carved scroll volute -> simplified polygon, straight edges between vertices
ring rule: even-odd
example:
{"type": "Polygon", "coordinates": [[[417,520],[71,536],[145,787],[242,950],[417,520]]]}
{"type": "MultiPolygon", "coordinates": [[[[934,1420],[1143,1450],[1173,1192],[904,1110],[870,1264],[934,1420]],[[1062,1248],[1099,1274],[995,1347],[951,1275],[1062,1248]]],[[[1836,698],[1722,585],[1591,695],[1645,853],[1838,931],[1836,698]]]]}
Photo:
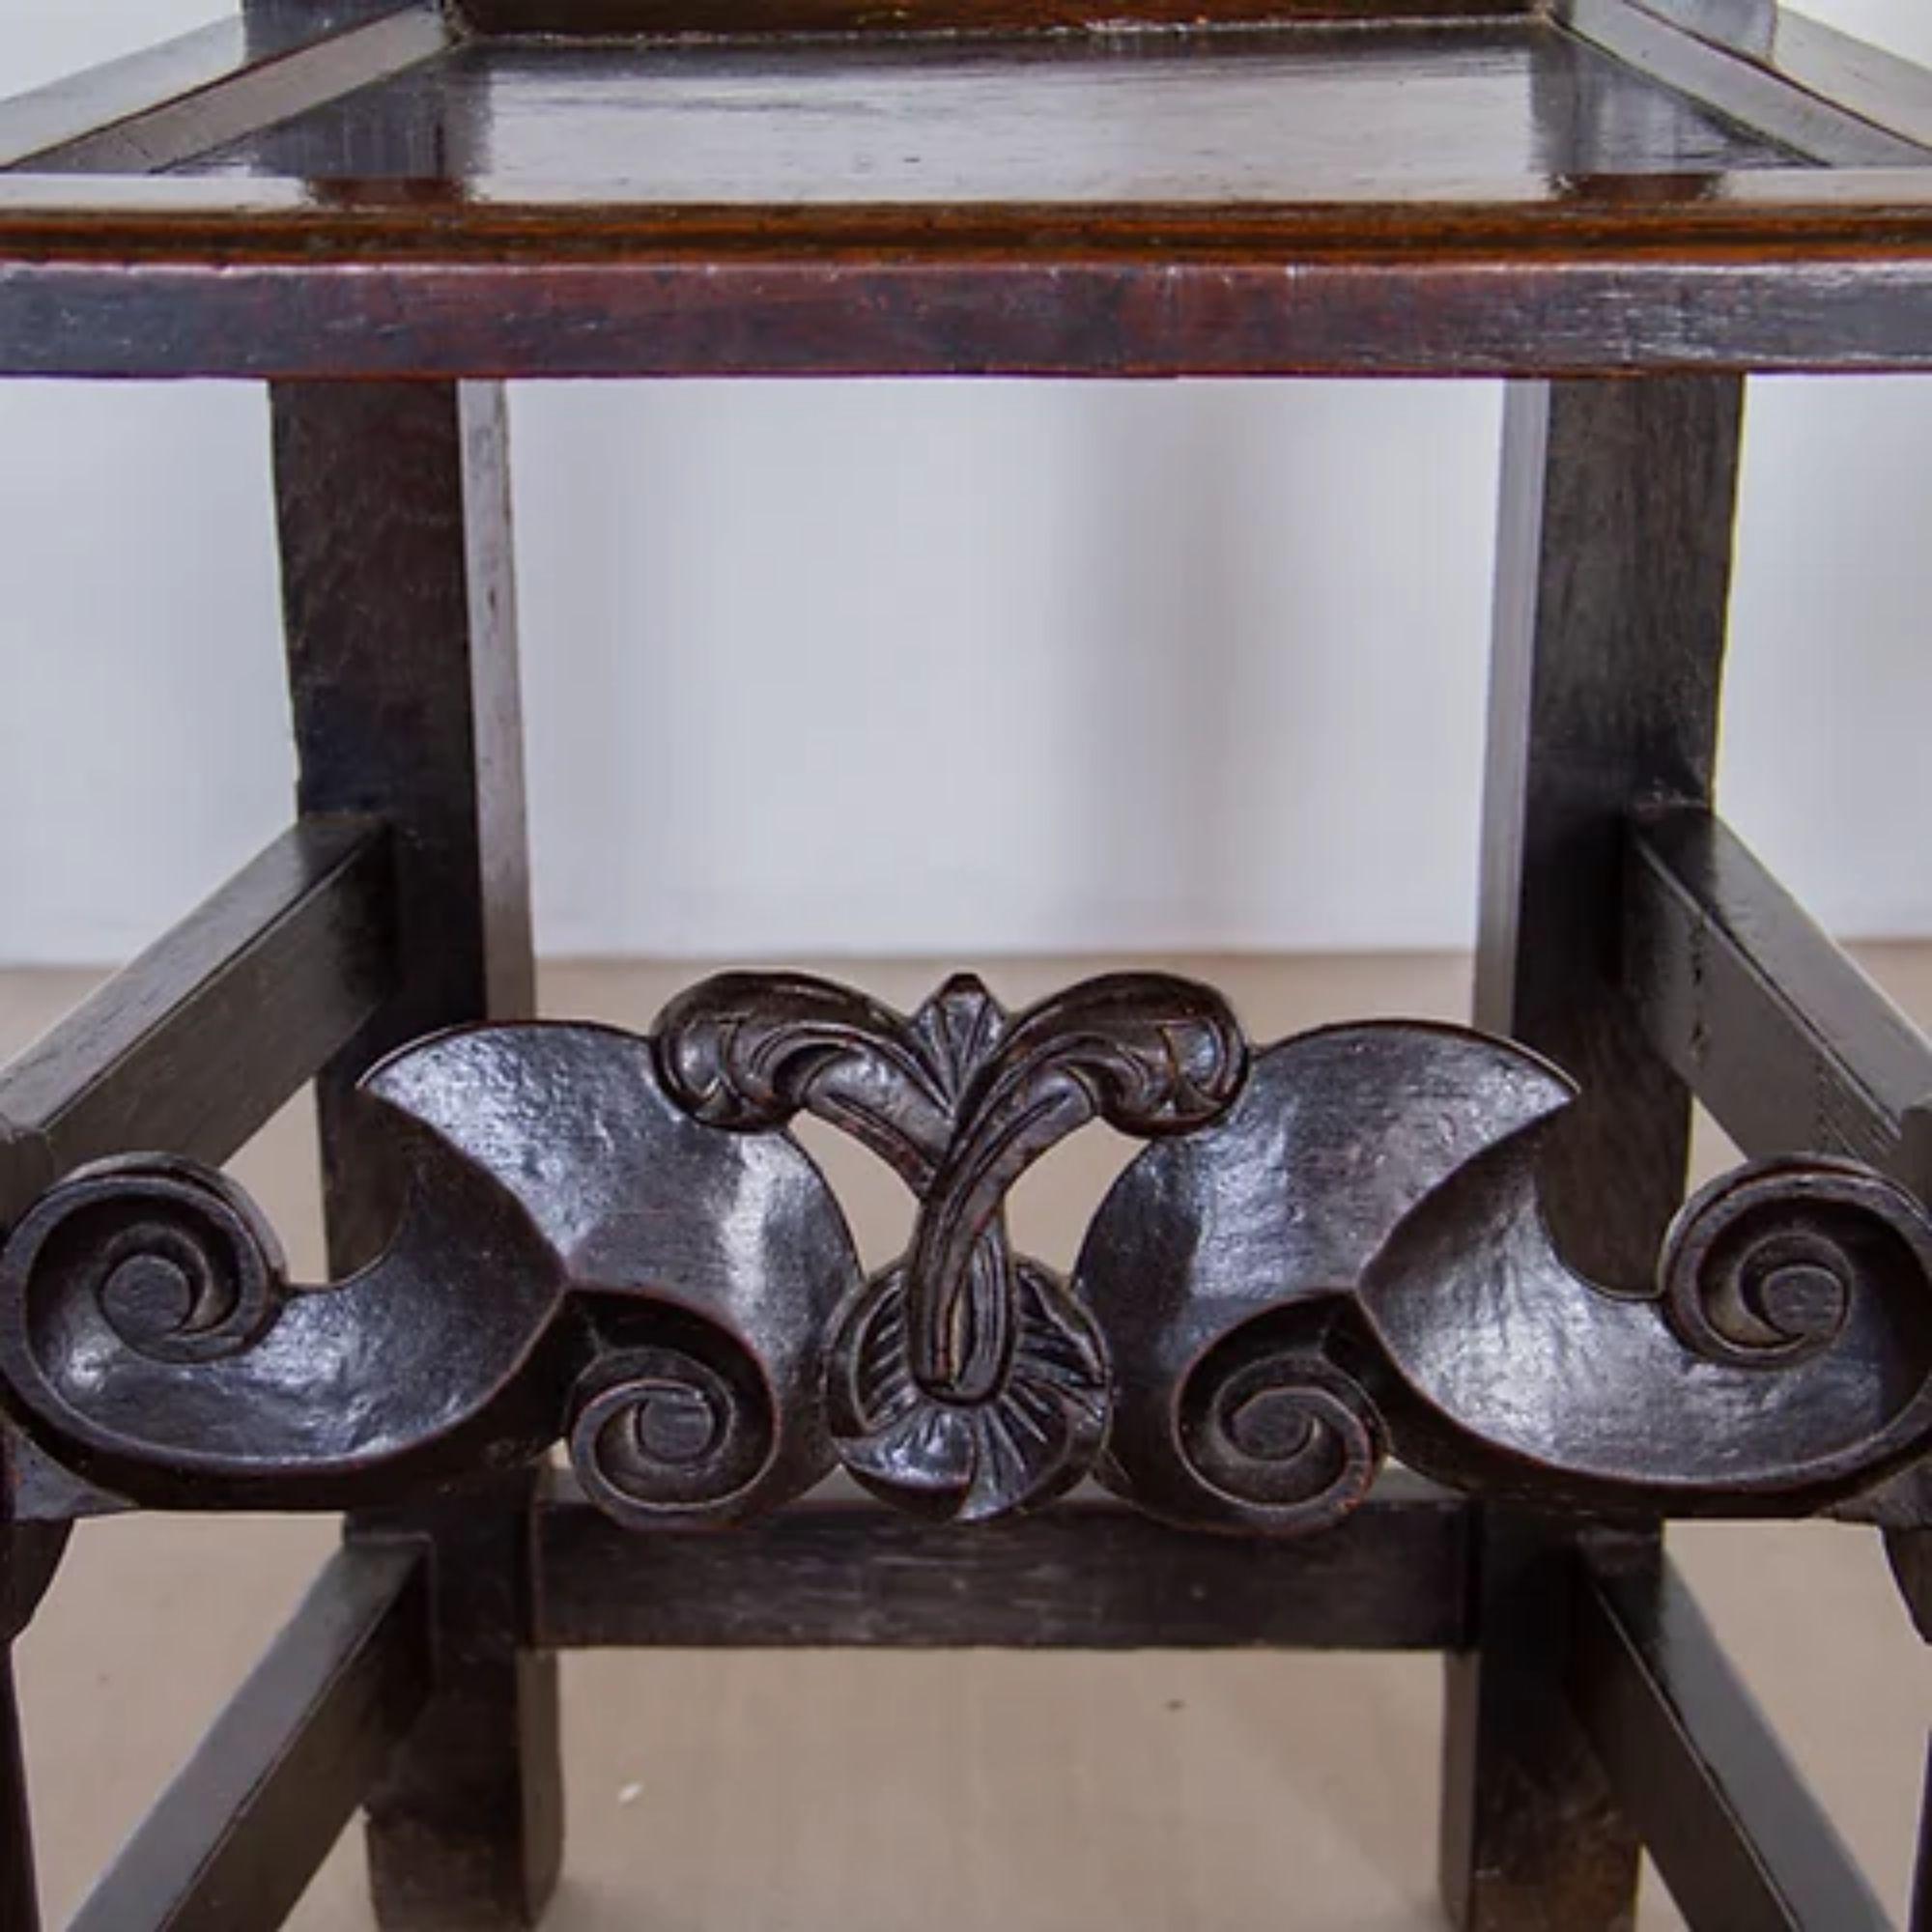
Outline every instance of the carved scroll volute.
{"type": "Polygon", "coordinates": [[[1407,1213],[1492,1152],[1566,1105],[1573,1090],[1550,1066],[1510,1046],[1447,1027],[1379,1024],[1314,1033],[1260,1053],[1240,1099],[1217,1126],[1145,1153],[1124,1172],[1097,1214],[1075,1271],[1076,1288],[1104,1320],[1116,1364],[1117,1412],[1100,1479],[1153,1513],[1186,1524],[1301,1533],[1333,1523],[1365,1498],[1389,1446],[1386,1423],[1362,1379],[1349,1300],[1363,1270],[1407,1213]]]}
{"type": "Polygon", "coordinates": [[[613,1514],[718,1520],[809,1488],[832,1464],[817,1371],[819,1333],[859,1279],[841,1218],[814,1169],[795,1148],[707,1135],[663,1097],[647,1041],[598,1028],[529,1026],[455,1033],[404,1051],[370,1075],[373,1126],[407,1180],[404,1218],[385,1255],[349,1281],[322,1288],[291,1287],[270,1232],[234,1184],[188,1162],[118,1160],[72,1176],[27,1213],[0,1254],[0,1374],[9,1406],[31,1437],[68,1466],[149,1505],[348,1507],[538,1457],[566,1431],[587,1487],[613,1514]]]}
{"type": "Polygon", "coordinates": [[[1612,1296],[1575,1276],[1552,1248],[1537,1204],[1531,1147],[1485,1172],[1464,1211],[1478,1215],[1485,1239],[1473,1245],[1440,1202],[1430,1204],[1398,1232],[1365,1275],[1359,1298],[1378,1349],[1399,1378],[1406,1413],[1397,1432],[1406,1454],[1470,1485],[1518,1488],[1557,1500],[1631,1502],[1671,1514],[1800,1514],[1839,1500],[1932,1447],[1932,1226],[1918,1200],[1883,1177],[1850,1162],[1808,1156],[1748,1165],[1709,1184],[1684,1208],[1664,1246],[1654,1297],[1612,1296]]]}
{"type": "Polygon", "coordinates": [[[838,1321],[828,1350],[828,1405],[842,1460],[857,1478],[902,1507],[969,1520],[1041,1503],[1079,1480],[1107,1426],[1109,1375],[1104,1345],[1089,1315],[1049,1269],[1011,1255],[1002,1214],[1007,1194],[1025,1169],[1066,1135],[1096,1117],[1145,1136],[1189,1131],[1217,1116],[1240,1088],[1245,1049],[1228,1008],[1211,990],[1155,975],[1096,980],[1010,1021],[977,980],[957,978],[909,1019],[821,980],[733,975],[694,988],[666,1010],[657,1033],[668,1087],[696,1119],[743,1130],[775,1125],[805,1108],[843,1127],[886,1156],[921,1200],[909,1255],[869,1282],[838,1321]]]}
{"type": "Polygon", "coordinates": [[[718,1135],[696,1124],[665,1093],[650,1041],[611,1028],[556,1025],[485,1029],[445,1038],[435,1052],[395,1064],[381,1091],[433,1125],[442,1144],[494,1176],[525,1208],[560,1262],[581,1348],[562,1423],[575,1468],[592,1499],[623,1522],[733,1523],[805,1492],[833,1467],[820,1372],[822,1337],[835,1312],[856,1291],[860,1274],[841,1211],[810,1160],[785,1138],[718,1135]]]}
{"type": "Polygon", "coordinates": [[[1262,1054],[1239,1105],[1209,1132],[1142,1156],[1122,1178],[1094,1225],[1075,1281],[1106,1321],[1121,1396],[1102,1478],[1155,1512],[1181,1521],[1296,1530],[1329,1523],[1362,1499],[1383,1448],[1454,1486],[1540,1502],[1670,1513],[1805,1512],[1862,1488],[1932,1444],[1932,1225],[1916,1200],[1872,1172],[1822,1157],[1747,1166],[1693,1197],[1670,1234],[1653,1296],[1613,1295],[1573,1272],[1551,1245],[1537,1195],[1537,1150],[1570,1090],[1554,1070],[1508,1044],[1451,1030],[1389,1025],[1315,1034],[1262,1054]]]}

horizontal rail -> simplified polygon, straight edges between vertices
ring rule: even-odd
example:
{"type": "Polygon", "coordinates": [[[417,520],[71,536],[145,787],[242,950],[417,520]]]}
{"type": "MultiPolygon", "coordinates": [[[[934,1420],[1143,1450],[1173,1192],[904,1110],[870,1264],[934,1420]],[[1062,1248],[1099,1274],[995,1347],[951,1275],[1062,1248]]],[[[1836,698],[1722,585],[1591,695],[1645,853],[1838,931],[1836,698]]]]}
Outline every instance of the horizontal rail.
{"type": "Polygon", "coordinates": [[[217,1164],[226,1159],[370,1019],[392,986],[392,889],[386,831],[373,818],[307,818],[278,838],[198,909],[0,1073],[0,1224],[12,1219],[65,1173],[85,1162],[122,1152],[158,1150],[217,1164]]]}
{"type": "Polygon", "coordinates": [[[1698,809],[1672,809],[1634,827],[1626,917],[1625,978],[1648,1037],[1664,1062],[1691,1088],[1748,1156],[1815,1151],[1856,1156],[1932,1197],[1932,1044],[1812,921],[1722,821],[1698,809]]]}
{"type": "Polygon", "coordinates": [[[1749,58],[1734,43],[1662,16],[1669,10],[1688,19],[1682,9],[1656,9],[1645,0],[1557,0],[1556,16],[1576,35],[1681,94],[1806,157],[1828,165],[1856,168],[1922,165],[1929,156],[1924,147],[1840,106],[1800,83],[1771,57],[1749,58]]]}
{"type": "Polygon", "coordinates": [[[1110,1503],[1077,1499],[1030,1518],[976,1527],[970,1535],[858,1501],[809,1502],[735,1534],[625,1530],[587,1504],[570,1478],[554,1478],[536,1512],[531,1642],[544,1648],[634,1646],[1164,1649],[1259,1648],[1449,1649],[1468,1640],[1467,1501],[1411,1477],[1394,1475],[1340,1528],[1303,1540],[1278,1542],[1171,1529],[1110,1503]]]}
{"type": "Polygon", "coordinates": [[[1932,152],[1932,71],[1772,0],[1631,0],[1635,5],[1762,71],[1789,89],[1821,101],[1838,115],[1848,114],[1932,152]]]}
{"type": "Polygon", "coordinates": [[[1899,371],[1932,368],[1932,169],[1811,170],[1620,183],[1616,194],[1523,182],[1419,193],[1370,182],[1313,201],[1215,211],[1183,204],[679,207],[640,200],[620,185],[537,201],[479,176],[424,215],[419,184],[372,182],[323,198],[303,183],[172,176],[144,180],[0,177],[0,376],[260,379],[885,375],[1567,375],[1674,370],[1899,371]]]}
{"type": "Polygon", "coordinates": [[[1660,1578],[1620,1575],[1586,1566],[1579,1589],[1571,1694],[1627,1815],[1635,1826],[1674,1899],[1690,1924],[1749,1932],[1877,1932],[1889,1923],[1883,1908],[1735,1672],[1675,1569],[1666,1564],[1660,1578]]]}
{"type": "Polygon", "coordinates": [[[71,1932],[252,1932],[283,1921],[429,1696],[432,1684],[427,1551],[422,1546],[397,1543],[349,1547],[334,1554],[289,1623],[79,1911],[71,1932]]]}
{"type": "Polygon", "coordinates": [[[1092,28],[1098,19],[1110,30],[1124,22],[1192,26],[1330,23],[1372,24],[1486,20],[1535,14],[1542,0],[1110,0],[1099,9],[1090,0],[905,0],[884,9],[873,0],[740,0],[726,9],[703,0],[458,0],[465,24],[484,34],[755,36],[837,32],[885,36],[928,33],[982,33],[1092,28]]]}
{"type": "Polygon", "coordinates": [[[253,21],[226,20],[0,104],[0,168],[54,173],[146,174],[173,166],[395,73],[449,44],[450,29],[436,0],[399,0],[356,24],[327,34],[289,27],[270,34],[253,21]]]}

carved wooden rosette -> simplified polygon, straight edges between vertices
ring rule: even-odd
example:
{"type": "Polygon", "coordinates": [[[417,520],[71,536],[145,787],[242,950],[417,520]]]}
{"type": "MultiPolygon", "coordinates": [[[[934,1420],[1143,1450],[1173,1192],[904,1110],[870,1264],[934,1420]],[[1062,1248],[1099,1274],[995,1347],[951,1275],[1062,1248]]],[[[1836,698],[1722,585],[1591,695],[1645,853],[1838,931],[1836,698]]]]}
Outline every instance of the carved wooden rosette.
{"type": "Polygon", "coordinates": [[[1449,1027],[1385,1023],[1326,1029],[1253,1055],[1218,994],[1162,975],[1107,977],[1009,1016],[975,980],[954,979],[910,1018],[825,980],[732,974],[680,996],[648,1039],[587,1025],[515,1025],[446,1034],[401,1051],[365,1083],[407,1205],[385,1254],[344,1283],[292,1286],[271,1232],[233,1182],[166,1156],[113,1161],[73,1174],[20,1219],[0,1255],[0,1398],[38,1451],[102,1490],[153,1507],[358,1507],[535,1459],[562,1438],[591,1498],[626,1523],[730,1523],[802,1493],[838,1463],[895,1506],[968,1521],[1041,1505],[1090,1474],[1147,1511],[1184,1524],[1293,1534],[1333,1524],[1363,1499],[1388,1454],[1457,1487],[1582,1509],[1802,1515],[1843,1501],[1916,1463],[1932,1443],[1932,1229],[1917,1200],[1869,1170],[1824,1157],[1756,1164],[1723,1178],[1685,1206],[1645,1295],[1611,1294],[1571,1270],[1549,1241],[1536,1192],[1538,1145],[1572,1092],[1554,1068],[1511,1044],[1449,1027]],[[1070,1281],[1010,1248],[1003,1206],[1025,1169],[1093,1120],[1150,1140],[1099,1208],[1070,1281]],[[919,1202],[907,1253],[866,1280],[832,1190],[786,1128],[801,1111],[833,1122],[886,1158],[919,1202]]]}

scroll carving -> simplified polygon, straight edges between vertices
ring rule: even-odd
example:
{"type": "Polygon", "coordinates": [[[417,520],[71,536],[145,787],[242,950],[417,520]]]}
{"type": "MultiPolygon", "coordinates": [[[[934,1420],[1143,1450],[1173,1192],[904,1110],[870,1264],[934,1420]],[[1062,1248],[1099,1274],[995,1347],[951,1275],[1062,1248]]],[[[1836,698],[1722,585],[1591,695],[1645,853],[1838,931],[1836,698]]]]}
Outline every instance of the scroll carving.
{"type": "Polygon", "coordinates": [[[392,1499],[567,1447],[587,1494],[626,1524],[731,1524],[796,1496],[839,1463],[894,1505],[965,1522],[1043,1505],[1090,1474],[1147,1511],[1187,1525],[1293,1535],[1334,1524],[1364,1499],[1387,1457],[1468,1491],[1586,1510],[1794,1515],[1839,1507],[1919,1463],[1932,1446],[1932,1226],[1918,1202],[1870,1170],[1817,1156],[1745,1166],[1686,1204],[1644,1294],[1611,1293],[1567,1266],[1539,1211],[1537,1151],[1572,1091],[1559,1071],[1511,1044],[1458,1029],[1393,1022],[1327,1029],[1252,1054],[1218,994],[1158,974],[1099,979],[1012,1016],[976,980],[956,978],[911,1016],[817,979],[732,974],[673,1001],[649,1039],[588,1025],[500,1026],[440,1036],[392,1056],[365,1083],[406,1205],[386,1253],[343,1283],[294,1284],[270,1230],[231,1180],[168,1156],[111,1161],[69,1177],[23,1216],[0,1252],[0,1400],[35,1450],[85,1481],[148,1505],[341,1508],[392,1499]],[[1011,1247],[1004,1207],[1019,1176],[1061,1139],[1096,1120],[1149,1141],[1099,1207],[1069,1279],[1011,1247]],[[833,1192],[787,1128],[802,1112],[829,1121],[884,1157],[919,1203],[907,1252],[867,1280],[833,1192]]]}
{"type": "Polygon", "coordinates": [[[535,1024],[451,1034],[400,1053],[365,1082],[385,1151],[408,1177],[401,1223],[384,1256],[348,1281],[316,1289],[289,1285],[268,1233],[230,1183],[175,1161],[123,1161],[82,1171],[47,1194],[16,1226],[0,1260],[0,1376],[22,1428],[75,1473],[151,1505],[350,1507],[537,1457],[565,1435],[587,1488],[625,1520],[731,1520],[808,1489],[831,1468],[817,1353],[824,1323],[857,1287],[858,1272],[841,1214],[810,1160],[781,1137],[743,1139],[707,1132],[663,1095],[647,1042],[601,1028],[535,1024]]]}

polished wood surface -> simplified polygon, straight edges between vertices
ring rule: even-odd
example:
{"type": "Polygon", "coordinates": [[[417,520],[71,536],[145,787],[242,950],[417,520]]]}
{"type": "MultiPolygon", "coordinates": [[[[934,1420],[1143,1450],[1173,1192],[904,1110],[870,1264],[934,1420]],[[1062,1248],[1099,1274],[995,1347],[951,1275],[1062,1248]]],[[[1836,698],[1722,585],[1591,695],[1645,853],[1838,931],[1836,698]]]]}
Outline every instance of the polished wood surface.
{"type": "MultiPolygon", "coordinates": [[[[1352,10],[1257,28],[952,36],[871,30],[854,39],[472,39],[273,122],[228,104],[254,133],[194,156],[189,115],[156,157],[188,174],[0,182],[0,374],[263,377],[735,374],[1556,374],[1704,368],[1906,369],[1932,362],[1932,177],[1927,151],[1871,118],[1636,0],[1576,0],[1573,30],[1545,17],[1352,10]]],[[[120,165],[99,142],[69,155],[76,167],[120,165]]],[[[363,45],[400,15],[337,36],[363,45]]],[[[220,89],[198,110],[213,140],[220,89]]]]}
{"type": "Polygon", "coordinates": [[[121,166],[133,173],[151,172],[261,125],[307,109],[338,90],[365,85],[384,70],[370,64],[371,50],[382,47],[389,60],[420,58],[448,40],[446,20],[426,40],[421,24],[436,14],[429,0],[339,0],[326,13],[304,0],[275,16],[226,19],[0,101],[0,167],[60,165],[53,157],[65,154],[81,166],[121,166]],[[252,104],[251,116],[236,122],[231,105],[238,98],[252,104]],[[354,30],[381,25],[375,36],[354,30]]]}
{"type": "Polygon", "coordinates": [[[1891,1921],[1745,1688],[1673,1565],[1636,1569],[1601,1557],[1586,1561],[1573,1587],[1578,1637],[1569,1690],[1584,1723],[1672,1896],[1690,1924],[1736,1932],[1884,1932],[1891,1921]]]}
{"type": "Polygon", "coordinates": [[[1924,154],[1915,143],[1839,106],[1762,59],[1742,56],[1732,43],[1685,30],[1652,11],[1645,0],[1559,0],[1558,18],[1605,52],[1650,75],[1655,81],[1694,96],[1719,111],[1820,162],[1850,168],[1919,163],[1924,154]]]}
{"type": "MultiPolygon", "coordinates": [[[[1516,385],[1506,402],[1481,865],[1475,1015],[1583,1073],[1584,1102],[1559,1124],[1543,1165],[1554,1227],[1566,1247],[1605,1282],[1639,1291],[1684,1190],[1691,1094],[1651,1048],[1621,992],[1618,943],[1625,819],[1635,803],[1660,796],[1704,800],[1714,782],[1743,409],[1743,384],[1719,379],[1632,385],[1586,383],[1516,385]]],[[[1574,1641],[1563,1597],[1549,1586],[1576,1555],[1575,1532],[1504,1508],[1487,1511],[1482,1530],[1480,1644],[1449,1662],[1442,1877],[1452,1917],[1470,1932],[1524,1932],[1545,1922],[1608,1928],[1623,1922],[1636,1891],[1638,1838],[1577,1733],[1559,1690],[1574,1641]]]]}
{"type": "MultiPolygon", "coordinates": [[[[1637,0],[1647,13],[1753,66],[1819,103],[1923,146],[1932,144],[1932,72],[1881,48],[1771,0],[1637,0]]],[[[1557,17],[1576,20],[1578,0],[1554,0],[1557,17]]]]}
{"type": "Polygon", "coordinates": [[[1823,932],[1721,819],[1695,809],[1649,813],[1632,833],[1624,934],[1624,983],[1655,1051],[1699,1097],[1738,1147],[1760,1157],[1801,1149],[1850,1155],[1898,1178],[1921,1195],[1932,1197],[1932,1045],[1823,932]]]}
{"type": "Polygon", "coordinates": [[[1499,220],[1494,206],[1295,210],[1242,226],[1138,209],[1127,222],[1064,220],[1051,211],[1006,209],[984,229],[976,211],[930,222],[864,214],[828,221],[668,222],[661,211],[620,211],[591,231],[580,212],[457,206],[430,220],[407,196],[329,210],[296,197],[248,217],[141,187],[146,209],[110,190],[57,211],[0,197],[0,375],[258,378],[727,375],[1518,375],[1728,370],[1905,371],[1932,366],[1932,202],[1915,181],[1859,210],[1838,201],[1673,203],[1657,212],[1599,205],[1499,220]]]}
{"type": "Polygon", "coordinates": [[[1533,24],[1461,27],[1277,28],[1232,33],[1075,35],[937,43],[915,39],[714,46],[479,41],[193,164],[298,179],[372,181],[393,170],[392,132],[431,125],[443,130],[443,178],[487,180],[491,197],[514,198],[556,184],[621,183],[625,198],[667,205],[1322,202],[1339,190],[1526,179],[1555,191],[1570,177],[1632,174],[1706,175],[1793,160],[1792,151],[1714,115],[1575,37],[1533,24]]]}
{"type": "Polygon", "coordinates": [[[42,172],[150,173],[369,84],[449,44],[449,22],[432,0],[413,0],[320,39],[298,36],[289,24],[268,37],[242,20],[222,21],[147,56],[135,56],[106,76],[88,74],[14,103],[0,103],[0,153],[7,164],[42,172]]]}
{"type": "MultiPolygon", "coordinates": [[[[289,681],[302,809],[379,811],[392,828],[396,848],[398,992],[326,1068],[318,1084],[328,1248],[337,1266],[357,1266],[381,1247],[398,1212],[396,1178],[376,1155],[358,1079],[376,1060],[414,1035],[469,1020],[526,1016],[534,1005],[506,400],[497,385],[280,386],[270,398],[289,681]]],[[[525,1648],[515,1608],[528,1479],[514,1469],[454,1510],[432,1508],[383,1526],[422,1537],[432,1553],[438,1690],[369,1795],[366,1837],[373,1890],[386,1924],[488,1929],[532,1918],[554,1884],[562,1848],[555,1660],[525,1648]]]]}
{"type": "Polygon", "coordinates": [[[82,1163],[160,1145],[224,1161],[309,1077],[368,1023],[392,987],[392,881],[388,834],[380,820],[345,816],[312,818],[276,840],[200,908],[0,1074],[0,1219],[13,1220],[55,1176],[82,1163]]]}
{"type": "Polygon", "coordinates": [[[487,35],[615,36],[686,36],[699,40],[834,33],[881,38],[1027,31],[1103,30],[1151,25],[1188,28],[1316,21],[1358,27],[1401,23],[1491,20],[1537,14],[1544,0],[1110,0],[1102,14],[1087,0],[735,0],[724,10],[707,0],[461,0],[464,23],[487,35]]]}
{"type": "MultiPolygon", "coordinates": [[[[1663,1514],[1839,1515],[1883,1526],[1920,1624],[1932,1498],[1932,1230],[1911,1151],[1921,1060],[1709,816],[1744,370],[1932,368],[1932,94],[1755,0],[1227,0],[1207,18],[1161,0],[1096,27],[1063,0],[746,0],[726,16],[674,0],[251,0],[242,22],[0,113],[0,373],[270,378],[301,825],[0,1089],[7,1236],[0,1257],[0,1640],[33,1613],[73,1517],[125,1506],[353,1508],[350,1552],[99,1894],[93,1923],[255,1925],[280,1914],[349,1806],[365,1803],[377,1911],[390,1932],[525,1926],[549,1898],[561,1856],[555,1643],[1431,1644],[1450,1651],[1442,1883],[1467,1932],[1610,1932],[1629,1923],[1641,1837],[1708,1924],[1864,1924],[1870,1901],[1752,1723],[1660,1562],[1663,1514]],[[531,992],[502,377],[990,372],[1076,375],[1491,373],[1544,378],[1510,402],[1478,1009],[1491,1033],[1395,1023],[1251,1043],[1214,989],[1150,973],[1083,983],[1014,1015],[963,977],[908,1014],[803,975],[730,975],[684,992],[649,1037],[523,1023],[531,992]],[[298,1287],[263,1216],[211,1159],[319,1059],[333,1283],[298,1287]],[[1094,1119],[1144,1137],[1065,1278],[1012,1251],[1005,1204],[1026,1168],[1094,1119]],[[884,1153],[920,1204],[906,1254],[867,1279],[835,1194],[785,1134],[809,1111],[884,1153]],[[1745,1113],[1762,1163],[1680,1201],[1691,1090],[1745,1113]],[[903,1514],[807,1505],[733,1537],[698,1534],[802,1496],[834,1464],[903,1514]],[[1821,1079],[1889,1172],[1845,1161],[1791,1095],[1821,1079]],[[1086,1474],[1158,1522],[1073,1495],[1086,1474]],[[1455,1492],[1377,1477],[1391,1456],[1455,1492]],[[65,1172],[151,1134],[136,1158],[65,1172]]],[[[13,1713],[0,1708],[0,1915],[33,1916],[13,1713]]]]}

